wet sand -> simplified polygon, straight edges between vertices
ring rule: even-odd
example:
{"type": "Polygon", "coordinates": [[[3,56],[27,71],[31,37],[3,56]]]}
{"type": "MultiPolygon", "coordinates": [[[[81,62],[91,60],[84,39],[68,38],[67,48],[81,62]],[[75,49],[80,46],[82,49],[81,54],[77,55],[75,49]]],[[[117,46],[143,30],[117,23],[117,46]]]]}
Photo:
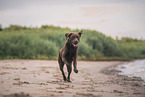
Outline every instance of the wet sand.
{"type": "MultiPolygon", "coordinates": [[[[120,64],[124,62],[113,61],[109,62],[106,62],[108,61],[102,62],[78,61],[78,67],[79,73],[75,74],[77,73],[72,72],[71,77],[71,79],[72,83],[62,81],[62,76],[60,70],[59,70],[57,61],[37,60],[1,60],[0,63],[0,97],[145,97],[145,85],[141,84],[144,82],[139,78],[131,78],[124,76],[117,75],[119,71],[114,70],[115,66],[120,64]]],[[[67,71],[66,66],[64,69],[66,73],[67,71]]]]}

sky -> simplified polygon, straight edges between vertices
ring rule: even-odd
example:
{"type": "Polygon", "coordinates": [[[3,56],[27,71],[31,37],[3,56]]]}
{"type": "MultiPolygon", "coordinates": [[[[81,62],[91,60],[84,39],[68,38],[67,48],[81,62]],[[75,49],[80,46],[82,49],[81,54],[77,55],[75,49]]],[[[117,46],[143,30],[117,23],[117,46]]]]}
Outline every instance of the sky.
{"type": "Polygon", "coordinates": [[[51,25],[64,27],[68,27],[74,29],[78,28],[79,29],[87,29],[96,30],[114,38],[128,37],[141,39],[145,39],[145,0],[0,0],[0,23],[3,27],[7,27],[12,24],[31,27],[39,27],[42,25],[51,25]]]}

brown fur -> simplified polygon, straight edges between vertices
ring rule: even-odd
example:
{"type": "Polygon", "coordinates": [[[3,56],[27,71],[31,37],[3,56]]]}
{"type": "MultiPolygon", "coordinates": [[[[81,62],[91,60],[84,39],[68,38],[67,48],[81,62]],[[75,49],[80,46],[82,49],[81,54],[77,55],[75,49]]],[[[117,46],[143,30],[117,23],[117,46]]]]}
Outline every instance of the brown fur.
{"type": "Polygon", "coordinates": [[[78,49],[78,45],[81,35],[82,34],[83,34],[82,30],[81,32],[75,33],[66,33],[65,35],[67,40],[65,44],[62,49],[61,49],[59,53],[58,60],[59,66],[63,76],[64,81],[72,82],[70,80],[70,76],[72,69],[72,63],[73,61],[74,71],[76,73],[78,73],[77,66],[77,61],[78,49]],[[66,77],[63,70],[64,64],[66,64],[68,73],[68,76],[66,80],[66,77]]]}

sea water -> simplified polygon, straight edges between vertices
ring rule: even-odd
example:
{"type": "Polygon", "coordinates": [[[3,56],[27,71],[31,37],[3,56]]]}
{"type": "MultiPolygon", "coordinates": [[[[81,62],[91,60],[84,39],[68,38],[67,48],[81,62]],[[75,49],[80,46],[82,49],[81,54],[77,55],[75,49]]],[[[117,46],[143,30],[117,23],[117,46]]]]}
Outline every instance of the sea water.
{"type": "Polygon", "coordinates": [[[125,63],[121,65],[118,65],[116,69],[122,72],[120,74],[126,75],[130,77],[139,77],[143,79],[145,82],[145,59],[141,59],[143,60],[137,60],[130,62],[125,63]]]}

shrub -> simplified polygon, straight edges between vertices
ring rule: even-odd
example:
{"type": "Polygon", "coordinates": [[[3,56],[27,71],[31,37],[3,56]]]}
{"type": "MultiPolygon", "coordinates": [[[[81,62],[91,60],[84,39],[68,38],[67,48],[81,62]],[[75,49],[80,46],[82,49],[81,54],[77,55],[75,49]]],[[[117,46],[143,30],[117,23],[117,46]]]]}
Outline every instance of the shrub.
{"type": "MultiPolygon", "coordinates": [[[[16,58],[25,59],[57,59],[57,57],[60,47],[61,49],[66,41],[64,34],[68,32],[78,32],[81,30],[77,29],[72,30],[68,28],[64,28],[46,25],[42,25],[40,28],[36,27],[31,28],[29,27],[24,27],[17,25],[10,25],[10,27],[4,28],[0,31],[0,59],[12,58],[12,59],[16,58]]],[[[122,60],[133,58],[131,59],[141,58],[145,58],[145,40],[140,40],[128,38],[123,38],[120,40],[115,40],[110,37],[108,37],[103,34],[99,32],[94,30],[90,30],[82,29],[84,33],[83,34],[79,44],[79,51],[78,53],[79,59],[90,60],[113,60],[111,59],[119,60],[124,59],[122,60]]]]}

